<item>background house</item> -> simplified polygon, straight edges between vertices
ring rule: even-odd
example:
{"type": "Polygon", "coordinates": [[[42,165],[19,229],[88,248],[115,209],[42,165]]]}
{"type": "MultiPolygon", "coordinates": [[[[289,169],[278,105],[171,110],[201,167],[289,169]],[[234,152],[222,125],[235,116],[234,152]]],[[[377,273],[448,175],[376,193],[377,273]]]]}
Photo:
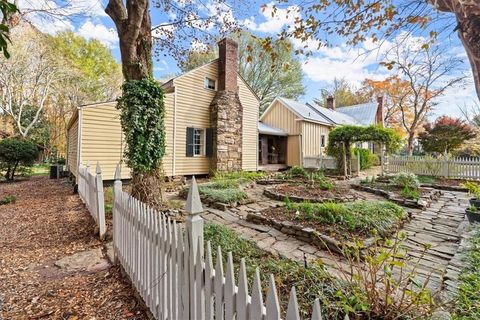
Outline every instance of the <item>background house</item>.
{"type": "MultiPolygon", "coordinates": [[[[326,108],[306,103],[302,103],[281,97],[275,99],[262,115],[259,124],[259,169],[270,170],[293,166],[302,166],[304,157],[320,157],[325,156],[325,149],[328,144],[328,134],[333,127],[340,125],[359,125],[366,126],[375,124],[383,126],[384,122],[383,109],[383,98],[379,97],[376,102],[362,104],[339,108],[335,108],[335,101],[333,97],[328,98],[326,108]]],[[[371,143],[363,143],[356,147],[368,148],[375,152],[377,148],[371,143]]]]}
{"type": "MultiPolygon", "coordinates": [[[[162,163],[166,176],[199,175],[217,171],[257,171],[257,148],[258,134],[257,127],[259,104],[258,98],[237,72],[237,45],[232,39],[223,39],[219,44],[219,58],[200,67],[165,82],[162,86],[165,92],[166,154],[163,159],[162,163]]],[[[115,101],[79,107],[68,124],[68,167],[75,177],[79,163],[100,161],[104,174],[104,179],[109,180],[113,179],[115,165],[123,159],[124,143],[119,117],[119,112],[115,107],[115,101]]],[[[122,178],[130,178],[129,170],[124,166],[122,170],[122,178]]]]}

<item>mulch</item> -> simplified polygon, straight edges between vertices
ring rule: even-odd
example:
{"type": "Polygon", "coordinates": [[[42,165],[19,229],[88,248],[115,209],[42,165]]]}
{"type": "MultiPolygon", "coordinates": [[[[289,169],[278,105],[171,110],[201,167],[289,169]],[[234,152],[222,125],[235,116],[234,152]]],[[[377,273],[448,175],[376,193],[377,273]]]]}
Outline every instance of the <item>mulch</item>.
{"type": "Polygon", "coordinates": [[[50,180],[45,177],[35,177],[29,180],[11,183],[0,182],[0,199],[8,195],[15,195],[18,200],[14,203],[0,206],[0,319],[147,319],[146,314],[135,298],[131,286],[121,274],[119,269],[113,266],[106,270],[95,272],[66,272],[53,265],[55,261],[68,255],[103,246],[94,233],[95,223],[77,196],[73,194],[73,187],[65,180],[50,180]]]}

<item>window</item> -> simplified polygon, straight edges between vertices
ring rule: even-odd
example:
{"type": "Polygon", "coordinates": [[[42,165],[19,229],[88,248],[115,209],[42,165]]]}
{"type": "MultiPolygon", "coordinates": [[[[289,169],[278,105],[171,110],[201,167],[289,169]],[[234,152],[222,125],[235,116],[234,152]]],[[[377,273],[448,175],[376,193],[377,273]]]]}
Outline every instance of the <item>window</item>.
{"type": "Polygon", "coordinates": [[[324,140],[326,140],[326,136],[325,135],[321,135],[321,147],[324,148],[325,146],[326,141],[324,140]]]}
{"type": "Polygon", "coordinates": [[[213,79],[206,77],[205,80],[205,84],[204,84],[206,89],[215,90],[216,90],[216,81],[213,79]]]}
{"type": "Polygon", "coordinates": [[[205,147],[204,149],[205,141],[205,130],[201,129],[196,129],[195,127],[194,131],[193,140],[193,146],[194,156],[201,156],[205,155],[205,147]]]}

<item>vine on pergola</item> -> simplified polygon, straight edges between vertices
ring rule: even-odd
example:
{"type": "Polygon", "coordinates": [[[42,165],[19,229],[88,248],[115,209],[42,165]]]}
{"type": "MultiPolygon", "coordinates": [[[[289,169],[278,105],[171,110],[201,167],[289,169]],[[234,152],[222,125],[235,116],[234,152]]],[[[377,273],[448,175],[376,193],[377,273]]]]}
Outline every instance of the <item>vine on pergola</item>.
{"type": "Polygon", "coordinates": [[[351,153],[352,144],[359,142],[374,142],[383,144],[386,148],[386,152],[393,152],[399,149],[401,140],[401,136],[393,129],[374,125],[365,127],[363,126],[345,125],[334,128],[329,134],[329,140],[327,148],[327,154],[336,158],[338,167],[342,167],[344,172],[349,176],[351,173],[351,169],[346,164],[350,162],[352,156],[351,153]]]}

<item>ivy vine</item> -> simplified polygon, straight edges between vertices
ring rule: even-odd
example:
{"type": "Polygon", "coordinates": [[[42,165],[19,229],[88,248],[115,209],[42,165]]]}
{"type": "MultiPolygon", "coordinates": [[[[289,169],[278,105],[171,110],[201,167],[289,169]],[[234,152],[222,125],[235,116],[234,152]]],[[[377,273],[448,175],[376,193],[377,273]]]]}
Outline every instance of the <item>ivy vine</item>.
{"type": "Polygon", "coordinates": [[[351,148],[353,143],[360,142],[376,142],[384,144],[388,152],[395,152],[400,148],[401,140],[401,136],[393,129],[374,125],[365,127],[365,126],[344,125],[334,128],[329,134],[329,140],[327,148],[327,154],[336,158],[338,167],[344,167],[343,159],[344,157],[344,152],[347,163],[351,158],[351,148]]]}
{"type": "Polygon", "coordinates": [[[126,141],[126,148],[125,152],[126,164],[135,172],[139,173],[158,168],[165,153],[165,126],[164,122],[165,116],[164,94],[159,84],[152,78],[138,80],[132,80],[128,81],[122,86],[123,94],[117,101],[117,107],[121,112],[120,120],[126,141]]]}

